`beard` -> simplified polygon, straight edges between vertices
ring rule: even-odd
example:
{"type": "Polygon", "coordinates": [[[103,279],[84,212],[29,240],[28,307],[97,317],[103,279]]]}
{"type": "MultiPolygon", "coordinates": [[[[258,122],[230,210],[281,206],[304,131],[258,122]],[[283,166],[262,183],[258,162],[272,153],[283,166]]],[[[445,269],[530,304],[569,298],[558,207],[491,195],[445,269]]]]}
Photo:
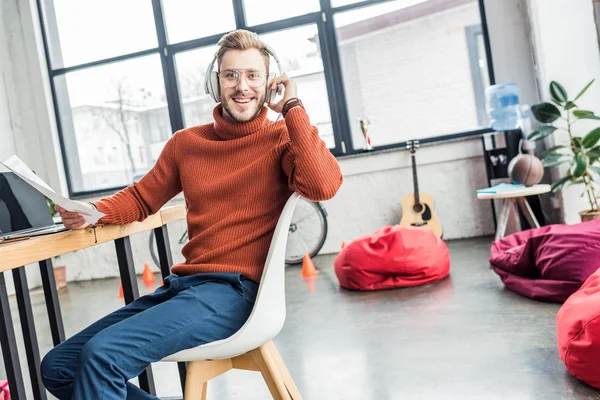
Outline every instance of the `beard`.
{"type": "Polygon", "coordinates": [[[233,120],[237,122],[246,122],[252,120],[261,112],[265,99],[265,94],[261,92],[244,93],[240,92],[235,92],[227,96],[222,94],[220,100],[224,109],[233,120]],[[236,97],[238,101],[234,100],[236,97]]]}

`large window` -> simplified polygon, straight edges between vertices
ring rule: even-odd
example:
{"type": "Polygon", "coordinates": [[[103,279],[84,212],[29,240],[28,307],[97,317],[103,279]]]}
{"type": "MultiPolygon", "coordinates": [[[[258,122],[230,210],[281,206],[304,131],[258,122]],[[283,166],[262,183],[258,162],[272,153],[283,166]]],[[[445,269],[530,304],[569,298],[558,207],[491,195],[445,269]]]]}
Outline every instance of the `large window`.
{"type": "Polygon", "coordinates": [[[443,3],[434,1],[399,0],[336,14],[335,24],[354,148],[364,148],[364,139],[360,128],[359,119],[370,121],[369,132],[372,146],[388,145],[412,139],[422,139],[485,127],[480,125],[465,30],[467,26],[480,23],[479,8],[476,1],[465,1],[457,7],[455,2],[446,2],[452,6],[443,7],[443,3]]]}
{"type": "MultiPolygon", "coordinates": [[[[189,0],[97,0],[84,2],[73,0],[38,0],[69,190],[73,197],[119,190],[149,170],[166,142],[177,129],[211,122],[215,102],[203,91],[206,68],[213,58],[219,38],[230,30],[241,28],[257,32],[277,53],[283,71],[297,82],[299,96],[322,139],[336,156],[364,152],[364,140],[358,120],[368,120],[373,150],[401,147],[410,139],[433,141],[480,134],[488,130],[483,101],[484,90],[492,81],[485,27],[481,20],[483,0],[308,0],[303,2],[262,0],[222,0],[204,8],[203,2],[189,0]]],[[[274,120],[282,117],[271,111],[268,117],[274,120]]]]}
{"type": "Polygon", "coordinates": [[[167,112],[166,99],[159,56],[155,54],[74,71],[54,77],[63,139],[69,150],[65,152],[72,191],[76,193],[107,189],[130,184],[137,175],[148,170],[156,160],[171,131],[167,112]]]}
{"type": "Polygon", "coordinates": [[[192,50],[176,54],[175,59],[179,90],[183,112],[184,127],[188,127],[208,123],[212,120],[212,112],[215,105],[214,102],[209,95],[205,93],[204,83],[205,81],[206,69],[214,56],[216,49],[215,45],[192,50]]]}
{"type": "MultiPolygon", "coordinates": [[[[320,136],[330,148],[335,147],[332,124],[322,58],[318,43],[318,30],[316,24],[262,35],[260,38],[277,50],[277,55],[281,63],[281,70],[297,82],[298,94],[311,118],[311,123],[319,129],[320,136]]],[[[276,118],[275,112],[270,111],[272,118],[276,118]]]]}

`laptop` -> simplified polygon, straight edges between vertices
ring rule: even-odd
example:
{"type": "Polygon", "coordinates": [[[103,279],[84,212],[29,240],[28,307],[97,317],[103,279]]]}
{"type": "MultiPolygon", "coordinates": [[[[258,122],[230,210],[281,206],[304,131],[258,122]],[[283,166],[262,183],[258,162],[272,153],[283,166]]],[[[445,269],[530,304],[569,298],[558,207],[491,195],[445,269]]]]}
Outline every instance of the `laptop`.
{"type": "Polygon", "coordinates": [[[39,192],[15,174],[11,172],[0,172],[0,243],[5,241],[14,240],[27,237],[55,233],[67,230],[62,223],[55,223],[44,195],[39,192]]]}

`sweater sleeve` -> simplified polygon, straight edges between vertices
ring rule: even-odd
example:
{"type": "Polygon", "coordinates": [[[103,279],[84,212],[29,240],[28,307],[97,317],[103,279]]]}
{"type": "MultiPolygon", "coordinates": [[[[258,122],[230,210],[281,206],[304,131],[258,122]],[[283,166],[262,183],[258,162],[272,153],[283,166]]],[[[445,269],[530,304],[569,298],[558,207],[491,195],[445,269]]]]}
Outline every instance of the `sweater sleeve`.
{"type": "Polygon", "coordinates": [[[309,200],[320,201],[331,199],[336,194],[343,181],[343,177],[337,161],[318,134],[318,129],[310,124],[309,118],[304,108],[296,107],[288,111],[285,118],[288,135],[284,135],[284,149],[282,159],[282,168],[288,179],[289,188],[309,200]]]}
{"type": "Polygon", "coordinates": [[[136,221],[142,221],[150,215],[156,213],[164,204],[182,191],[175,154],[177,133],[166,143],[155,165],[138,181],[109,197],[104,198],[94,203],[100,212],[107,214],[98,222],[108,224],[127,224],[136,221]]]}

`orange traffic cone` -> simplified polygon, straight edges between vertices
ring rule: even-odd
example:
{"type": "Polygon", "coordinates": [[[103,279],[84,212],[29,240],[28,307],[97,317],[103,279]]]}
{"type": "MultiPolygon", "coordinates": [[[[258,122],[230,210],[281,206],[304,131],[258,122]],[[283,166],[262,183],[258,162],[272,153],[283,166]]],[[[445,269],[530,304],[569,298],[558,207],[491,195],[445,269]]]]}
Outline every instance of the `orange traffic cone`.
{"type": "Polygon", "coordinates": [[[118,296],[120,298],[124,298],[123,287],[121,282],[120,287],[120,288],[118,296]]]}
{"type": "Polygon", "coordinates": [[[142,280],[145,285],[150,288],[153,286],[156,279],[155,275],[152,272],[147,262],[144,265],[144,269],[142,277],[142,280]]]}
{"type": "Polygon", "coordinates": [[[344,241],[342,241],[341,248],[344,249],[347,245],[348,244],[344,241]]]}
{"type": "Polygon", "coordinates": [[[315,285],[316,277],[314,276],[308,276],[303,278],[307,286],[308,292],[312,294],[313,293],[315,292],[315,285]]]}
{"type": "Polygon", "coordinates": [[[317,275],[320,272],[316,270],[316,269],[312,260],[308,254],[305,254],[303,258],[302,269],[301,277],[302,276],[304,277],[317,275]]]}

